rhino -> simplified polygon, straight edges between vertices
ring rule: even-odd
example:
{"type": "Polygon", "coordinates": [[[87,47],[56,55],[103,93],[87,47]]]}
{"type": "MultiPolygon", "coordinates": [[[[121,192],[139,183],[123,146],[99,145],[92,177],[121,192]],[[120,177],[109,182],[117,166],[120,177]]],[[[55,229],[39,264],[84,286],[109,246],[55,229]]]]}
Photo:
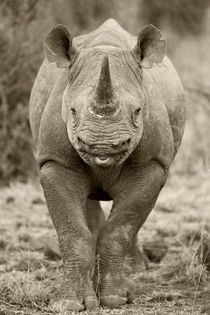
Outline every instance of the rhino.
{"type": "Polygon", "coordinates": [[[165,56],[166,44],[160,31],[151,24],[142,28],[137,37],[130,34],[113,19],[109,19],[91,33],[73,38],[71,31],[64,25],[58,25],[47,34],[44,43],[45,59],[41,66],[32,89],[30,101],[30,122],[36,158],[39,166],[40,178],[50,215],[57,233],[63,260],[64,277],[61,285],[52,297],[51,301],[54,311],[78,311],[94,309],[100,305],[108,307],[118,307],[131,301],[131,292],[123,271],[125,257],[135,241],[136,235],[154,206],[158,196],[167,179],[169,168],[179,148],[183,133],[185,117],[185,93],[177,73],[169,59],[165,56]],[[105,220],[100,201],[112,200],[113,204],[109,217],[105,220]]]}

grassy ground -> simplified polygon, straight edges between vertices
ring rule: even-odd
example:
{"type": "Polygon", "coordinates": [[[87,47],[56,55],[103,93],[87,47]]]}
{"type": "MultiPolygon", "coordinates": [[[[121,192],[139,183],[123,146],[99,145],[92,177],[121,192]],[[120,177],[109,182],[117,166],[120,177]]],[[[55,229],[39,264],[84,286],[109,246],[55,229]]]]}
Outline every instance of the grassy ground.
{"type": "MultiPolygon", "coordinates": [[[[142,264],[137,273],[129,276],[134,280],[135,293],[134,303],[115,310],[103,309],[93,312],[83,312],[90,315],[103,314],[184,314],[210,314],[206,306],[210,301],[210,273],[205,265],[201,263],[200,257],[195,255],[204,235],[210,236],[210,221],[209,208],[210,202],[208,157],[203,150],[205,146],[198,136],[209,122],[204,112],[199,109],[200,114],[196,113],[199,120],[203,117],[202,128],[196,129],[194,119],[196,111],[190,111],[183,144],[171,170],[171,174],[166,186],[161,193],[157,204],[139,234],[139,247],[144,247],[145,244],[158,244],[160,252],[163,248],[167,253],[159,263],[149,262],[149,267],[146,271],[142,264]]],[[[40,185],[36,183],[28,183],[11,183],[9,187],[5,187],[0,190],[0,295],[0,314],[54,314],[49,305],[50,293],[60,284],[62,271],[62,264],[55,254],[51,254],[45,244],[56,237],[46,206],[40,185]]],[[[105,203],[106,212],[110,205],[105,203]]]]}

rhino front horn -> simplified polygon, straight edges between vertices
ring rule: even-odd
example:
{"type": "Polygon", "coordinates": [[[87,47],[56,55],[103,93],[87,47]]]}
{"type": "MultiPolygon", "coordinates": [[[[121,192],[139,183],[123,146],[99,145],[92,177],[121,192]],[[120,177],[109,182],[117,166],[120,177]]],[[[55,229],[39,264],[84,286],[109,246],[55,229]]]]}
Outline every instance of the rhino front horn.
{"type": "Polygon", "coordinates": [[[111,116],[115,116],[118,114],[119,110],[119,104],[117,103],[115,98],[113,89],[111,79],[108,56],[105,56],[102,62],[102,64],[99,78],[94,98],[89,108],[89,111],[94,115],[101,118],[107,118],[111,116]]]}
{"type": "Polygon", "coordinates": [[[108,56],[105,56],[103,60],[100,74],[98,84],[96,90],[96,99],[99,104],[108,104],[111,102],[113,95],[113,90],[112,86],[110,73],[108,56]]]}

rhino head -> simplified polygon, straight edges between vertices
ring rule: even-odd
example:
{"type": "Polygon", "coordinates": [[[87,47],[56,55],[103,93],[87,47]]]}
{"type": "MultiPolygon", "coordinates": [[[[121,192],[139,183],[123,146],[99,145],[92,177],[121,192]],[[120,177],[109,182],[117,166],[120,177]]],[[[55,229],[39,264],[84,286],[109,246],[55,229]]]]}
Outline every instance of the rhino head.
{"type": "Polygon", "coordinates": [[[142,82],[143,73],[142,68],[151,68],[153,64],[161,62],[165,54],[165,41],[161,39],[161,32],[153,26],[149,25],[143,28],[138,37],[134,48],[130,48],[122,43],[122,46],[117,43],[112,45],[100,45],[92,46],[88,41],[79,49],[73,45],[73,39],[69,30],[64,25],[58,25],[49,32],[45,40],[44,51],[49,62],[56,62],[57,68],[67,68],[69,72],[68,79],[68,83],[63,94],[62,103],[62,115],[63,119],[66,124],[68,136],[71,143],[83,160],[91,166],[107,167],[122,164],[129,156],[141,140],[144,127],[144,122],[147,117],[148,107],[146,94],[142,82]]]}

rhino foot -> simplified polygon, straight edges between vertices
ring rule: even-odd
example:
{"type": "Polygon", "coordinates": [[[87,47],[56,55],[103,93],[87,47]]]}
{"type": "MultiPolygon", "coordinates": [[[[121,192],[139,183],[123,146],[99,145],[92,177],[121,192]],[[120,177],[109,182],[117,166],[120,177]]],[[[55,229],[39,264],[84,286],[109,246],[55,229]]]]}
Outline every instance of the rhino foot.
{"type": "Polygon", "coordinates": [[[55,294],[51,301],[53,311],[54,311],[60,314],[65,313],[65,315],[71,314],[72,310],[73,311],[77,312],[87,310],[92,310],[98,307],[100,305],[99,304],[94,291],[89,286],[89,289],[85,290],[85,284],[84,287],[80,289],[79,291],[77,287],[77,293],[70,293],[73,291],[66,287],[61,287],[60,291],[55,292],[55,294]]]}
{"type": "Polygon", "coordinates": [[[100,303],[102,306],[106,306],[112,308],[118,307],[127,303],[127,298],[121,297],[117,295],[109,295],[105,296],[101,296],[100,299],[100,303]]]}
{"type": "Polygon", "coordinates": [[[52,307],[54,311],[60,314],[60,313],[64,312],[65,314],[65,315],[71,314],[72,311],[78,312],[86,310],[92,310],[97,308],[98,306],[98,302],[96,298],[88,297],[86,298],[84,298],[82,302],[76,299],[75,300],[71,299],[72,300],[64,299],[60,300],[54,303],[53,303],[52,307]]]}
{"type": "Polygon", "coordinates": [[[128,303],[132,303],[133,301],[133,296],[129,293],[128,292],[126,297],[117,295],[108,295],[100,296],[100,304],[107,307],[114,308],[119,307],[128,303]]]}
{"type": "Polygon", "coordinates": [[[133,295],[132,292],[133,292],[131,283],[127,283],[129,282],[124,278],[120,283],[118,278],[117,280],[114,276],[111,280],[109,275],[108,279],[105,278],[107,277],[101,279],[99,287],[100,288],[98,293],[100,302],[101,305],[104,306],[112,308],[119,307],[127,303],[132,303],[133,299],[133,295]]]}

